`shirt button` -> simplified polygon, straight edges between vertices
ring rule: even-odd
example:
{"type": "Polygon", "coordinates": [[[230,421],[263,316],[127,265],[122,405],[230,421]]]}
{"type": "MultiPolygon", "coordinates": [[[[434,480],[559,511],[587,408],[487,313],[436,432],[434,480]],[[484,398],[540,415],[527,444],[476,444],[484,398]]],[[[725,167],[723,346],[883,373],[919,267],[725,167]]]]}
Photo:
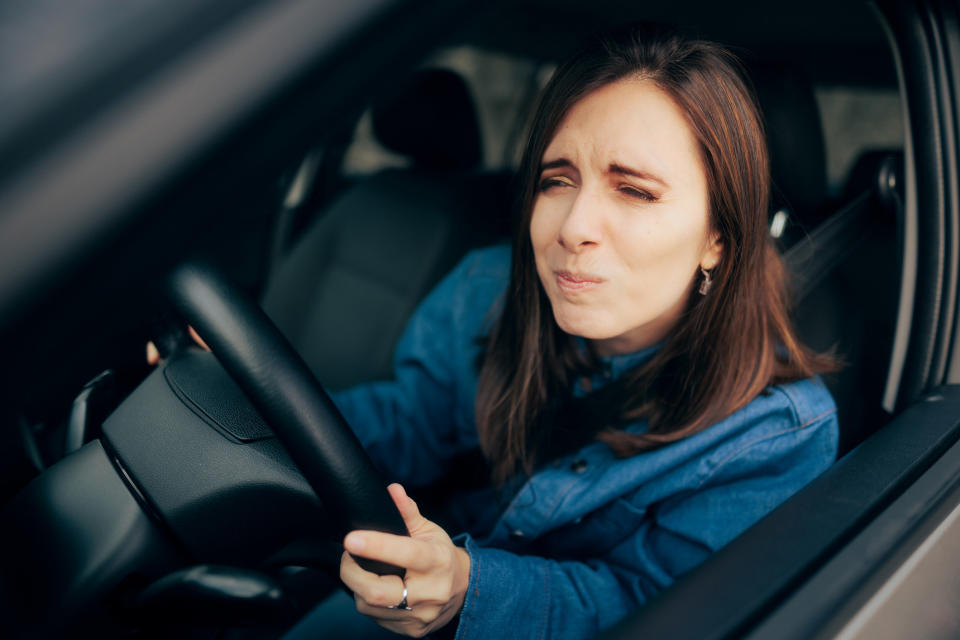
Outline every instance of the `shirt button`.
{"type": "Polygon", "coordinates": [[[577,459],[572,462],[569,469],[575,473],[582,473],[586,470],[588,465],[586,460],[582,459],[577,459]]]}
{"type": "Polygon", "coordinates": [[[525,538],[525,533],[521,530],[518,529],[513,531],[509,534],[510,538],[514,540],[521,540],[525,538]]]}

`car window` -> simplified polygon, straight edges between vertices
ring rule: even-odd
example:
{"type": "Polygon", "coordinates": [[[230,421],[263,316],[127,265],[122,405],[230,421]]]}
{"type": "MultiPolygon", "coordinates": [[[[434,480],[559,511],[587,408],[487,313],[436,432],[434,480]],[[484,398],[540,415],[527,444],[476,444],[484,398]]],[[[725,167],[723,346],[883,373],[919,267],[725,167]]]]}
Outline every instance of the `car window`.
{"type": "MultiPolygon", "coordinates": [[[[541,87],[549,77],[553,67],[527,58],[486,50],[471,46],[459,46],[439,51],[424,62],[422,67],[443,68],[456,71],[466,82],[476,105],[483,142],[484,167],[493,170],[514,167],[518,164],[518,143],[526,123],[526,116],[541,87]]],[[[409,158],[392,152],[377,141],[373,133],[371,111],[367,109],[358,121],[353,138],[344,158],[343,172],[346,177],[357,177],[371,174],[383,169],[409,166],[409,158]]]]}
{"type": "Polygon", "coordinates": [[[821,115],[827,158],[827,177],[829,195],[840,196],[856,160],[866,152],[877,150],[903,150],[903,121],[900,95],[895,88],[830,85],[814,87],[814,93],[821,115]]]}

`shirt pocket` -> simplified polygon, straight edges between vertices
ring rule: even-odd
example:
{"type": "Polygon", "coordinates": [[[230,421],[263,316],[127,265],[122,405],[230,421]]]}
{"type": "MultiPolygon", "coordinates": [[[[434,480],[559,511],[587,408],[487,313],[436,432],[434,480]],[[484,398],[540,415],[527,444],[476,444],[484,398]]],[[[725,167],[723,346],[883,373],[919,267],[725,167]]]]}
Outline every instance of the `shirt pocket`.
{"type": "Polygon", "coordinates": [[[580,558],[601,556],[639,529],[649,513],[645,507],[637,507],[623,498],[619,498],[596,510],[574,520],[542,536],[540,540],[544,554],[553,557],[573,557],[580,558]]]}

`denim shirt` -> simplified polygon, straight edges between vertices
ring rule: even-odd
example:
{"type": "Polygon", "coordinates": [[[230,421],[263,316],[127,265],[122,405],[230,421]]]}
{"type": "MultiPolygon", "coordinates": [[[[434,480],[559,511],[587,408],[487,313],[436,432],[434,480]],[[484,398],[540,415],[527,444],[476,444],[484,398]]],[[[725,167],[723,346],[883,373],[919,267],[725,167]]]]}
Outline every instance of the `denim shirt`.
{"type": "MultiPolygon", "coordinates": [[[[458,539],[472,559],[468,587],[456,638],[511,638],[586,638],[610,626],[704,560],[825,470],[835,460],[837,445],[836,407],[827,389],[816,379],[770,387],[745,407],[699,433],[659,449],[624,459],[616,459],[605,444],[595,442],[541,469],[523,483],[483,530],[465,533],[458,539]]],[[[470,253],[418,307],[396,349],[394,381],[370,383],[334,395],[335,401],[376,463],[390,478],[411,486],[424,485],[441,477],[454,457],[479,447],[474,417],[477,373],[478,338],[488,333],[509,280],[510,248],[499,246],[470,253]]],[[[650,350],[607,358],[592,387],[614,379],[651,355],[650,350]]],[[[489,509],[490,502],[477,498],[465,508],[489,509]]],[[[642,422],[627,428],[640,430],[647,426],[642,422]]]]}

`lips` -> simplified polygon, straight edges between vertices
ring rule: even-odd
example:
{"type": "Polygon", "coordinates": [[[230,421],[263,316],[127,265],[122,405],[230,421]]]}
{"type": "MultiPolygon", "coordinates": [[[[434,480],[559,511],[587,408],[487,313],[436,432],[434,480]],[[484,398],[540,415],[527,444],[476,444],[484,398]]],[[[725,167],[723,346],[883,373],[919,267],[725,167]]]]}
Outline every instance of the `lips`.
{"type": "Polygon", "coordinates": [[[560,289],[566,292],[573,293],[588,291],[596,288],[604,282],[604,278],[594,274],[562,270],[555,272],[557,285],[560,289]]]}

